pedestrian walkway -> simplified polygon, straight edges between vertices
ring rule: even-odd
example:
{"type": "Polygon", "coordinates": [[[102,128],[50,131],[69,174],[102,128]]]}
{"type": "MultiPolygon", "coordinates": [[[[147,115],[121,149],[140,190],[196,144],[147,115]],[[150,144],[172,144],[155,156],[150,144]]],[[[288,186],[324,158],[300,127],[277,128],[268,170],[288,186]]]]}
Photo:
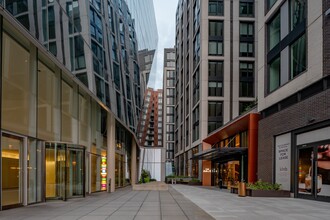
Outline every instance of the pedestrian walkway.
{"type": "Polygon", "coordinates": [[[223,220],[300,220],[330,220],[330,203],[294,198],[267,198],[245,197],[238,197],[238,195],[229,193],[227,190],[222,190],[215,188],[207,188],[182,185],[173,185],[172,187],[216,219],[223,220]]]}
{"type": "Polygon", "coordinates": [[[61,201],[50,201],[48,202],[10,210],[0,211],[0,220],[18,220],[22,219],[26,220],[46,220],[50,219],[61,220],[73,220],[77,219],[84,220],[102,220],[106,219],[125,220],[188,220],[211,220],[213,218],[200,208],[175,190],[169,186],[169,191],[132,191],[131,187],[119,189],[115,192],[110,194],[104,192],[93,194],[84,198],[71,199],[65,202],[61,201]]]}

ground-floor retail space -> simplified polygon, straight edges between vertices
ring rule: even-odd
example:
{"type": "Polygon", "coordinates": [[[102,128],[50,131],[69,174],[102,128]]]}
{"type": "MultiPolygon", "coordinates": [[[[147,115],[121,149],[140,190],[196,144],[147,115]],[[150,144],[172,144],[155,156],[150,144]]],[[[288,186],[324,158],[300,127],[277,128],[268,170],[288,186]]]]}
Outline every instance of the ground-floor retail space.
{"type": "Polygon", "coordinates": [[[114,163],[108,163],[107,149],[99,150],[100,154],[93,153],[87,150],[86,146],[57,142],[47,142],[5,131],[1,131],[1,189],[0,193],[1,201],[1,209],[7,209],[37,203],[44,202],[48,200],[65,200],[78,197],[85,197],[85,195],[90,193],[110,190],[109,185],[111,182],[115,183],[115,187],[120,187],[125,186],[131,183],[131,164],[129,155],[117,150],[113,159],[114,163]],[[112,176],[110,172],[111,165],[115,168],[112,176]],[[108,179],[114,176],[114,182],[108,179]]]}
{"type": "Polygon", "coordinates": [[[330,125],[324,126],[320,123],[319,125],[307,126],[303,128],[275,136],[275,156],[274,160],[275,164],[275,182],[281,184],[283,189],[291,191],[295,197],[302,198],[326,201],[330,201],[330,125]]]}
{"type": "Polygon", "coordinates": [[[202,160],[202,184],[205,186],[217,186],[221,188],[229,188],[234,185],[237,185],[240,181],[249,182],[255,182],[257,179],[257,156],[258,144],[257,140],[258,136],[258,126],[259,114],[254,112],[250,112],[225,125],[214,132],[203,140],[203,151],[195,154],[192,158],[192,160],[202,160]]]}

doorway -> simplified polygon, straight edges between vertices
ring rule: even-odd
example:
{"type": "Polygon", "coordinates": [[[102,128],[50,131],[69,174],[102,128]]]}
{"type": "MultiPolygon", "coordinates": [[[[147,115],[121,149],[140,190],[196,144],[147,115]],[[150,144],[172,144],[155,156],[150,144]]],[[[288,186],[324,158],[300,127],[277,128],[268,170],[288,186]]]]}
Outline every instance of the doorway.
{"type": "Polygon", "coordinates": [[[298,146],[298,164],[297,191],[298,197],[310,199],[323,200],[330,201],[330,141],[326,142],[301,146],[298,146]]]}
{"type": "Polygon", "coordinates": [[[85,176],[84,172],[85,168],[85,148],[80,146],[60,143],[45,143],[45,166],[46,176],[45,174],[46,182],[46,199],[59,199],[66,200],[73,197],[80,197],[85,196],[85,176]]]}
{"type": "Polygon", "coordinates": [[[23,154],[24,138],[9,134],[2,133],[1,144],[1,175],[2,173],[1,205],[3,209],[9,208],[17,206],[21,206],[23,203],[23,172],[22,174],[23,166],[23,154]]]}

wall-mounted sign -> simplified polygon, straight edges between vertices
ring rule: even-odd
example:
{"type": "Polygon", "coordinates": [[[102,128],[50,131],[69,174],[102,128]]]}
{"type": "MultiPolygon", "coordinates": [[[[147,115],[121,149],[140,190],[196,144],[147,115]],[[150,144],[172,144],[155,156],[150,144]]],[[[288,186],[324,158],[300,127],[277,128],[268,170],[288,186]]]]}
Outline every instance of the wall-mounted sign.
{"type": "Polygon", "coordinates": [[[101,190],[107,190],[107,159],[106,157],[102,157],[101,160],[101,190]]]}
{"type": "Polygon", "coordinates": [[[205,168],[203,171],[203,173],[211,173],[211,169],[209,168],[205,168]]]}
{"type": "Polygon", "coordinates": [[[291,133],[286,133],[288,134],[281,135],[276,137],[275,144],[275,182],[281,184],[281,189],[286,190],[290,190],[290,183],[291,177],[290,179],[291,171],[291,133]]]}

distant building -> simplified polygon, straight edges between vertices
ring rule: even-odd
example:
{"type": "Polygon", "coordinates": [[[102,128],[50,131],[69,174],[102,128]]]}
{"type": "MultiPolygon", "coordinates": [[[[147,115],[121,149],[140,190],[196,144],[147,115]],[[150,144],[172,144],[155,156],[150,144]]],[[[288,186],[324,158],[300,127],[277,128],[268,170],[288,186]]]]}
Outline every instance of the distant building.
{"type": "Polygon", "coordinates": [[[166,151],[164,155],[163,155],[165,163],[165,176],[172,175],[175,173],[174,164],[174,147],[175,143],[174,141],[175,123],[174,119],[175,115],[175,90],[176,92],[175,85],[176,80],[175,73],[175,60],[176,62],[175,49],[173,48],[164,48],[164,61],[163,84],[163,115],[163,145],[166,151]]]}

